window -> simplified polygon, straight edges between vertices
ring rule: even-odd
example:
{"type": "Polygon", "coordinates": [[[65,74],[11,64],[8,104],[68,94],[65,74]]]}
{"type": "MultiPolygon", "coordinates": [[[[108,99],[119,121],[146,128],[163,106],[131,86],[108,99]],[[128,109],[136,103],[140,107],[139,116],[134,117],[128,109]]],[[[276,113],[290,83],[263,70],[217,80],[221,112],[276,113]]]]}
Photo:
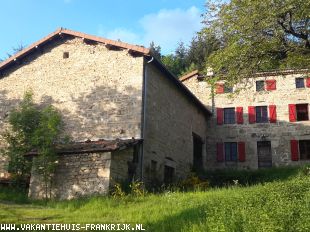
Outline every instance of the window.
{"type": "Polygon", "coordinates": [[[228,87],[225,83],[224,88],[224,93],[232,93],[233,92],[233,88],[229,86],[228,87]]]}
{"type": "Polygon", "coordinates": [[[224,124],[234,124],[235,122],[235,108],[224,108],[224,124]]]}
{"type": "Polygon", "coordinates": [[[164,182],[165,184],[169,184],[173,182],[174,173],[175,169],[172,167],[165,165],[164,168],[164,182]]]}
{"type": "Polygon", "coordinates": [[[256,119],[256,123],[267,123],[268,121],[268,119],[267,106],[257,106],[256,108],[255,106],[256,119]]]}
{"type": "Polygon", "coordinates": [[[301,160],[309,160],[310,158],[310,140],[300,140],[299,143],[300,159],[301,160]]]}
{"type": "Polygon", "coordinates": [[[296,78],[295,80],[296,88],[305,88],[304,79],[305,78],[296,78]]]}
{"type": "Polygon", "coordinates": [[[296,104],[296,109],[297,121],[304,121],[309,120],[308,113],[308,104],[296,104]]]}
{"type": "Polygon", "coordinates": [[[226,142],[224,143],[225,159],[227,161],[237,161],[237,143],[235,142],[226,142]]]}
{"type": "Polygon", "coordinates": [[[69,52],[64,52],[63,55],[64,60],[65,59],[69,58],[69,52]]]}
{"type": "Polygon", "coordinates": [[[266,83],[263,81],[256,81],[256,91],[264,91],[265,89],[264,84],[266,83]]]}

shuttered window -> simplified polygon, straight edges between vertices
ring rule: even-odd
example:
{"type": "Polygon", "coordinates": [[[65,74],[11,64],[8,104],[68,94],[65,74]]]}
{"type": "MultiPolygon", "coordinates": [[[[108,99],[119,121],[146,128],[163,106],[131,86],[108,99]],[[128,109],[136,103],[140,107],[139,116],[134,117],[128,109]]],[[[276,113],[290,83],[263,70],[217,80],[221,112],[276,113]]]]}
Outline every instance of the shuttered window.
{"type": "Polygon", "coordinates": [[[216,157],[218,162],[223,162],[224,160],[224,146],[223,148],[224,144],[222,143],[217,143],[216,152],[217,157],[216,157]]]}
{"type": "Polygon", "coordinates": [[[276,80],[266,80],[266,90],[271,91],[272,90],[276,90],[276,80]]]}
{"type": "Polygon", "coordinates": [[[216,94],[220,94],[224,93],[224,84],[217,83],[216,86],[216,94]]]}
{"type": "Polygon", "coordinates": [[[270,123],[276,123],[277,120],[276,107],[275,105],[269,105],[269,119],[270,123]]]}
{"type": "Polygon", "coordinates": [[[222,125],[223,123],[223,111],[224,113],[223,108],[218,108],[216,109],[217,115],[217,125],[222,125]]]}
{"type": "Polygon", "coordinates": [[[296,105],[294,104],[289,104],[288,106],[289,110],[288,108],[289,112],[289,121],[291,122],[295,122],[296,120],[296,105]]]}
{"type": "Polygon", "coordinates": [[[300,160],[310,160],[310,140],[300,140],[299,142],[299,146],[300,160]]]}
{"type": "Polygon", "coordinates": [[[308,104],[296,104],[296,111],[297,121],[304,121],[309,120],[308,111],[308,104]]]}
{"type": "Polygon", "coordinates": [[[236,107],[236,111],[237,123],[239,124],[243,124],[243,107],[236,107]]]}
{"type": "Polygon", "coordinates": [[[296,140],[291,140],[291,160],[294,161],[298,161],[298,141],[296,140]]]}
{"type": "Polygon", "coordinates": [[[248,116],[249,122],[250,124],[255,123],[255,107],[253,106],[249,106],[248,109],[248,116]]]}
{"type": "Polygon", "coordinates": [[[225,160],[228,161],[237,161],[237,143],[235,142],[226,142],[224,143],[225,149],[225,160]]]}
{"type": "Polygon", "coordinates": [[[296,78],[295,81],[296,88],[305,88],[304,79],[305,78],[296,78]]]}
{"type": "Polygon", "coordinates": [[[256,118],[256,122],[259,123],[264,123],[268,122],[268,117],[267,106],[258,106],[256,107],[255,108],[256,118]]]}
{"type": "Polygon", "coordinates": [[[245,160],[245,143],[243,142],[238,142],[238,158],[239,162],[244,162],[245,160]]]}
{"type": "Polygon", "coordinates": [[[310,88],[310,77],[306,78],[306,84],[307,88],[310,88]]]}
{"type": "Polygon", "coordinates": [[[256,81],[256,91],[264,91],[265,89],[265,82],[263,81],[256,81]]]}
{"type": "Polygon", "coordinates": [[[224,108],[224,124],[235,124],[235,108],[224,108]]]}

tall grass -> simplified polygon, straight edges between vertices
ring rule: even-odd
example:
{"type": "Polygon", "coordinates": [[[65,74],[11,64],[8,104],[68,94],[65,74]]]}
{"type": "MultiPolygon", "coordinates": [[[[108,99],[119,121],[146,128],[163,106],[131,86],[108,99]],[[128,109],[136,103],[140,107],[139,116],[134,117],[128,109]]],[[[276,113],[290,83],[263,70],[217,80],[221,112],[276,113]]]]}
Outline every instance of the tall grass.
{"type": "Polygon", "coordinates": [[[310,231],[310,177],[304,169],[288,178],[267,183],[262,183],[247,187],[237,185],[224,188],[214,188],[204,192],[200,191],[192,192],[167,192],[160,194],[148,194],[143,197],[128,196],[121,198],[104,197],[100,196],[69,201],[50,201],[45,206],[43,202],[32,202],[23,205],[17,204],[0,204],[0,223],[82,223],[141,223],[149,231],[250,231],[310,231]]]}

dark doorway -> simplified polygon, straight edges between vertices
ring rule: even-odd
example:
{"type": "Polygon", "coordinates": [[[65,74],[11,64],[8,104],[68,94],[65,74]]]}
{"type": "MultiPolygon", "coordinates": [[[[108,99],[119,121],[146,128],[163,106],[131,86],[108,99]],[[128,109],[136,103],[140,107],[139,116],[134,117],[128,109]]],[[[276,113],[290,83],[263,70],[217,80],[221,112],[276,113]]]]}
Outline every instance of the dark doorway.
{"type": "Polygon", "coordinates": [[[165,165],[164,168],[164,183],[167,184],[171,184],[173,182],[175,169],[172,167],[165,165]]]}
{"type": "Polygon", "coordinates": [[[271,146],[271,142],[269,141],[259,141],[258,143],[257,141],[257,145],[258,163],[258,168],[267,168],[272,167],[272,161],[271,146]]]}
{"type": "Polygon", "coordinates": [[[193,171],[198,172],[196,171],[201,171],[203,168],[203,158],[202,154],[203,144],[201,137],[194,133],[193,134],[193,171]]]}

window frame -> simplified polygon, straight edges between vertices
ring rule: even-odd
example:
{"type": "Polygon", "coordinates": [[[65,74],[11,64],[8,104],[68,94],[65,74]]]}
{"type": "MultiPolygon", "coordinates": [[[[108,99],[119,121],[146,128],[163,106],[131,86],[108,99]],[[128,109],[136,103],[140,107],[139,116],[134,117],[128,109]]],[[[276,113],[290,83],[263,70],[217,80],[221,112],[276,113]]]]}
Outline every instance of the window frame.
{"type": "Polygon", "coordinates": [[[256,81],[256,92],[261,92],[266,90],[265,87],[265,81],[263,80],[260,80],[256,81]],[[261,86],[257,85],[260,84],[259,83],[263,85],[261,86]],[[259,87],[263,88],[261,89],[257,87],[259,87]]]}
{"type": "Polygon", "coordinates": [[[301,77],[303,78],[300,77],[299,78],[295,78],[295,88],[298,89],[305,89],[305,78],[301,77]],[[298,80],[299,81],[301,82],[302,80],[302,87],[298,87],[298,82],[299,84],[298,80]]]}
{"type": "Polygon", "coordinates": [[[303,103],[301,104],[297,104],[295,105],[296,111],[296,121],[308,121],[309,119],[309,104],[307,103],[303,103]],[[299,112],[302,110],[298,107],[302,107],[300,106],[305,106],[306,112],[306,117],[301,116],[302,112],[299,112]]]}
{"type": "Polygon", "coordinates": [[[238,143],[236,142],[224,142],[224,152],[225,162],[237,162],[238,160],[238,143]]]}
{"type": "Polygon", "coordinates": [[[236,122],[236,114],[235,107],[230,107],[228,108],[223,108],[223,124],[235,124],[236,122]],[[230,110],[231,110],[234,112],[226,112],[230,110]]]}
{"type": "Polygon", "coordinates": [[[299,155],[299,159],[302,160],[306,160],[304,161],[310,160],[310,140],[299,140],[298,143],[299,155]]]}
{"type": "Polygon", "coordinates": [[[255,122],[258,123],[268,123],[269,119],[268,121],[268,107],[266,106],[255,106],[255,122]],[[266,111],[266,115],[263,115],[265,113],[266,111]],[[265,116],[265,118],[263,117],[265,116]]]}

